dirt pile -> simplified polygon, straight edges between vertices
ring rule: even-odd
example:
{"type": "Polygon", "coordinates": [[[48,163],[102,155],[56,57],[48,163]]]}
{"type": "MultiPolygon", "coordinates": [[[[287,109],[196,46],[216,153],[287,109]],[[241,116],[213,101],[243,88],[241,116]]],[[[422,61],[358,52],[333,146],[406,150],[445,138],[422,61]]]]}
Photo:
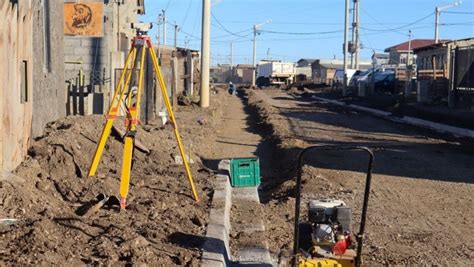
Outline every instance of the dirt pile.
{"type": "MultiPolygon", "coordinates": [[[[96,177],[87,177],[90,162],[103,125],[103,116],[71,117],[63,118],[48,125],[44,135],[33,142],[28,158],[14,172],[26,182],[0,182],[0,218],[18,218],[18,223],[11,225],[0,225],[0,262],[7,264],[83,264],[144,263],[156,265],[196,265],[200,254],[199,247],[203,241],[212,191],[213,174],[204,170],[197,155],[206,155],[212,152],[216,124],[220,118],[220,108],[227,94],[219,93],[213,97],[214,104],[212,108],[204,110],[191,106],[180,108],[176,115],[186,150],[192,145],[191,158],[198,163],[190,165],[201,199],[199,205],[194,202],[183,166],[175,163],[174,156],[180,154],[170,125],[162,126],[158,123],[139,127],[137,138],[151,151],[148,155],[135,149],[128,208],[120,213],[116,207],[105,207],[90,216],[80,216],[82,210],[95,202],[97,194],[118,195],[123,146],[120,135],[115,134],[109,138],[96,177]]],[[[123,122],[118,120],[114,124],[119,125],[123,122]]]]}

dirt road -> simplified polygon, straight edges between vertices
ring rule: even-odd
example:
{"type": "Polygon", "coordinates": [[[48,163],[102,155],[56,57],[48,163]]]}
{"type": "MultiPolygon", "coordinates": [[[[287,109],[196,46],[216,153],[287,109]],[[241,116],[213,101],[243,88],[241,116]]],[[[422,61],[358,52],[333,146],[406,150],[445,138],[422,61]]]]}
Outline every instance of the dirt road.
{"type": "MultiPolygon", "coordinates": [[[[170,126],[149,125],[140,128],[138,137],[152,152],[147,155],[137,151],[130,195],[130,205],[125,213],[106,208],[87,218],[77,214],[78,209],[92,201],[98,193],[116,194],[122,147],[119,135],[109,139],[97,178],[87,178],[87,171],[103,119],[99,117],[69,117],[50,124],[44,136],[34,141],[28,157],[14,172],[28,182],[18,183],[0,182],[0,217],[19,218],[15,225],[0,225],[0,263],[17,265],[86,264],[106,264],[197,265],[207,222],[214,175],[211,171],[221,158],[260,156],[263,180],[260,195],[264,204],[262,213],[266,227],[265,235],[258,238],[267,240],[274,258],[288,256],[292,245],[294,201],[294,157],[300,148],[312,144],[356,144],[377,148],[364,251],[366,262],[376,264],[418,264],[469,265],[474,261],[474,238],[472,234],[474,185],[473,144],[347,110],[312,101],[310,97],[295,98],[282,91],[266,90],[249,93],[248,105],[245,97],[239,98],[220,93],[214,96],[214,108],[206,110],[190,107],[181,109],[177,114],[186,146],[193,144],[194,159],[203,163],[191,165],[203,200],[198,206],[192,200],[182,166],[173,164],[177,149],[170,126]]],[[[359,220],[366,157],[355,153],[326,153],[309,157],[304,172],[304,199],[327,196],[340,198],[354,208],[354,221],[359,220]]]]}
{"type": "MultiPolygon", "coordinates": [[[[293,169],[292,159],[283,155],[293,155],[298,147],[322,143],[336,145],[343,144],[362,145],[374,148],[376,156],[366,232],[366,240],[364,251],[366,262],[370,264],[422,264],[469,265],[474,261],[474,237],[471,233],[474,220],[473,204],[474,192],[473,143],[431,133],[427,131],[387,121],[349,110],[313,101],[309,96],[295,98],[280,90],[260,90],[250,94],[250,103],[260,111],[263,121],[271,127],[279,145],[279,158],[288,164],[283,169],[293,169]]],[[[359,220],[367,157],[355,152],[341,153],[327,152],[309,156],[304,173],[304,198],[327,196],[341,198],[354,208],[355,222],[359,220]]],[[[273,253],[285,256],[292,245],[293,197],[294,182],[290,173],[266,180],[263,192],[267,201],[265,209],[269,236],[273,253]]]]}

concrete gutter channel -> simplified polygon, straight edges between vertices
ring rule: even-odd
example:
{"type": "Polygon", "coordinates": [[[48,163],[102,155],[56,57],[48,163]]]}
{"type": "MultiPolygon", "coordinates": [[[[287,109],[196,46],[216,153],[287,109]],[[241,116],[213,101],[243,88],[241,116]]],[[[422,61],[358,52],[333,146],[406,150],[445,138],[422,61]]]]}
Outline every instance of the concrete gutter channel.
{"type": "Polygon", "coordinates": [[[271,257],[267,244],[263,239],[259,246],[248,246],[239,247],[237,252],[231,253],[230,246],[230,241],[232,230],[238,229],[250,234],[258,231],[263,232],[265,229],[262,217],[257,219],[260,223],[254,223],[255,218],[251,218],[253,223],[239,221],[239,225],[231,225],[231,214],[232,202],[237,203],[240,201],[250,201],[254,206],[261,205],[259,198],[257,187],[232,188],[230,184],[230,160],[221,160],[218,167],[219,173],[216,178],[216,185],[213,197],[209,223],[207,227],[206,240],[203,245],[203,252],[201,262],[201,266],[217,267],[224,266],[275,266],[274,262],[271,257]]]}
{"type": "Polygon", "coordinates": [[[379,117],[390,120],[395,122],[407,124],[420,127],[425,128],[436,131],[440,133],[448,133],[453,135],[457,137],[463,137],[474,138],[474,131],[469,129],[461,128],[439,123],[434,122],[412,117],[407,116],[401,117],[394,116],[389,112],[387,112],[375,109],[352,104],[347,104],[343,102],[336,100],[332,100],[316,96],[312,96],[312,98],[318,101],[324,102],[340,106],[348,107],[357,110],[365,112],[373,115],[379,117]]]}

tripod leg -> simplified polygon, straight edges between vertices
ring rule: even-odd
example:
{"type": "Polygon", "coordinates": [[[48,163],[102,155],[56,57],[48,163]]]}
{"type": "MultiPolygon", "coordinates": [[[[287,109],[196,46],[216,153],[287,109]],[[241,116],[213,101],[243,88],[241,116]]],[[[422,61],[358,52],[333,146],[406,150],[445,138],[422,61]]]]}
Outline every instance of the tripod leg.
{"type": "Polygon", "coordinates": [[[194,198],[199,203],[199,198],[193,179],[186,155],[183,146],[176,121],[174,115],[169,99],[166,87],[158,62],[156,55],[151,42],[148,42],[148,48],[150,52],[154,67],[163,97],[170,119],[174,129],[174,132],[178,145],[181,156],[182,157],[189,183],[191,187],[194,198]]]}
{"type": "Polygon", "coordinates": [[[119,82],[116,89],[108,112],[107,117],[106,123],[103,129],[92,161],[89,170],[88,176],[94,176],[97,170],[107,140],[109,136],[114,122],[118,114],[118,108],[120,104],[120,99],[118,99],[119,95],[122,97],[126,87],[126,85],[122,86],[126,71],[134,54],[135,54],[134,47],[130,52],[127,57],[124,69],[120,77],[119,82]]]}
{"type": "MultiPolygon", "coordinates": [[[[134,146],[134,142],[136,131],[129,130],[125,136],[124,145],[123,156],[121,176],[120,187],[120,201],[121,209],[125,209],[126,205],[126,198],[128,194],[129,188],[130,177],[132,162],[133,150],[134,146]]],[[[136,108],[129,108],[130,112],[129,114],[130,122],[128,123],[133,123],[133,117],[136,112],[136,108]]]]}
{"type": "Polygon", "coordinates": [[[126,198],[128,194],[133,154],[134,144],[139,117],[140,112],[139,108],[140,98],[140,93],[143,86],[142,84],[143,76],[144,61],[146,50],[143,46],[140,49],[141,56],[140,64],[138,86],[137,93],[134,97],[132,92],[129,96],[129,104],[127,118],[127,132],[124,139],[124,145],[122,166],[120,186],[120,203],[121,209],[125,209],[126,205],[126,198]],[[134,98],[135,102],[130,98],[134,98]]]}

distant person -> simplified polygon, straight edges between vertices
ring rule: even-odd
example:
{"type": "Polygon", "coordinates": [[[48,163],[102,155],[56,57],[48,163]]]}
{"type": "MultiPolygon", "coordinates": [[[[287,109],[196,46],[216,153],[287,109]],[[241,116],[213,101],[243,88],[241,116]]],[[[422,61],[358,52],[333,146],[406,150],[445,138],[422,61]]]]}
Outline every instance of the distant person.
{"type": "Polygon", "coordinates": [[[233,95],[236,95],[237,91],[236,93],[236,88],[234,84],[231,82],[229,82],[229,93],[233,95]]]}

